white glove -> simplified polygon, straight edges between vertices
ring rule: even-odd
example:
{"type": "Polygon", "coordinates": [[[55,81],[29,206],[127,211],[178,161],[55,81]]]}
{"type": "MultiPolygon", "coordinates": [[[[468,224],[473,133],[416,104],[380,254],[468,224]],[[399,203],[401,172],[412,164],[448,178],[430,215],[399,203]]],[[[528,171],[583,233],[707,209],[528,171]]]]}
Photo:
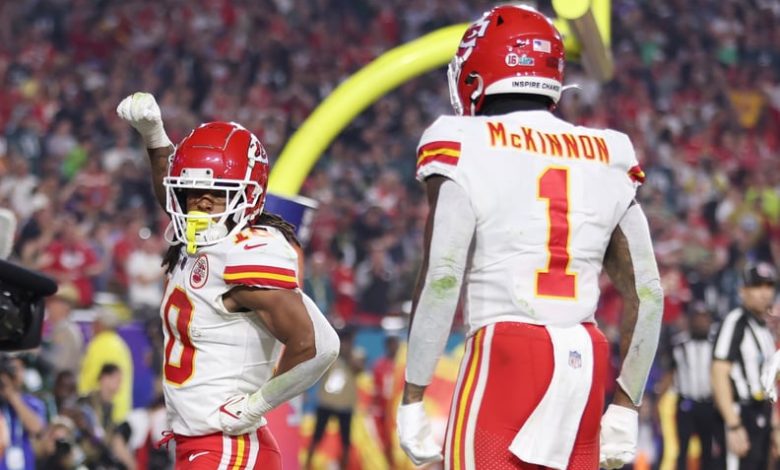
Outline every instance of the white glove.
{"type": "Polygon", "coordinates": [[[167,147],[172,144],[164,129],[160,109],[153,95],[149,93],[141,92],[137,92],[128,96],[121,101],[117,108],[117,113],[119,117],[126,121],[139,132],[145,143],[147,148],[152,149],[167,147]]]}
{"type": "Polygon", "coordinates": [[[761,378],[761,382],[763,390],[772,402],[777,402],[777,375],[780,368],[780,350],[777,350],[769,362],[764,366],[761,378]]]}
{"type": "Polygon", "coordinates": [[[443,461],[441,446],[436,443],[432,437],[430,423],[423,406],[423,401],[404,405],[400,405],[397,412],[397,431],[401,447],[414,464],[418,466],[429,463],[443,461]]]}
{"type": "Polygon", "coordinates": [[[607,469],[617,469],[634,460],[637,446],[638,434],[638,414],[635,410],[622,406],[610,404],[601,421],[600,444],[600,467],[607,469]]]}
{"type": "Polygon", "coordinates": [[[220,425],[224,433],[231,435],[241,435],[253,432],[262,425],[262,416],[272,408],[262,397],[259,392],[252,395],[246,394],[241,394],[232,396],[221,405],[219,409],[219,415],[220,425]]]}

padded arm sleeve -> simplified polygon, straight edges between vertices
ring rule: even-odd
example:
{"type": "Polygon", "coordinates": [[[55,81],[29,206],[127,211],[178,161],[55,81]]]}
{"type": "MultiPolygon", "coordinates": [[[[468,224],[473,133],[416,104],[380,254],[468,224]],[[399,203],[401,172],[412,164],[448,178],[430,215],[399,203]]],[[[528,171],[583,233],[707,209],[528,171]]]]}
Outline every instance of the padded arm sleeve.
{"type": "Polygon", "coordinates": [[[636,290],[639,301],[637,320],[628,351],[622,365],[621,371],[617,381],[619,385],[630,398],[635,405],[640,406],[648,375],[657,350],[663,311],[663,293],[660,282],[660,278],[654,254],[647,220],[641,208],[637,203],[629,207],[619,225],[627,240],[634,272],[636,290]]]}
{"type": "Polygon", "coordinates": [[[324,373],[337,358],[340,346],[340,341],[335,331],[310,298],[302,293],[302,298],[314,328],[316,353],[314,357],[302,362],[286,372],[274,377],[267,382],[249,398],[249,409],[259,417],[279,405],[302,393],[319,380],[324,373]]]}
{"type": "Polygon", "coordinates": [[[470,246],[476,226],[476,216],[473,211],[469,198],[464,189],[451,180],[447,180],[440,186],[434,217],[428,259],[428,266],[424,279],[424,284],[416,310],[409,338],[406,382],[417,385],[426,385],[430,384],[438,361],[444,349],[458,303],[470,246]]]}

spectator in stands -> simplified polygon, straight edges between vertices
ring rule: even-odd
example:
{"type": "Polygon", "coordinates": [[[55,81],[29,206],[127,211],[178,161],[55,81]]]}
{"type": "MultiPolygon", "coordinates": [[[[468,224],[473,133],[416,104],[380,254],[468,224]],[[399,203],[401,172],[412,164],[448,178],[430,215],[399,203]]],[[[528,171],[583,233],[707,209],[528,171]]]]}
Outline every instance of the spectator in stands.
{"type": "Polygon", "coordinates": [[[376,240],[370,246],[369,252],[365,260],[358,265],[355,271],[355,281],[360,293],[358,307],[358,312],[380,317],[390,312],[392,297],[392,289],[398,277],[397,269],[386,251],[385,246],[381,240],[376,240]]]}
{"type": "Polygon", "coordinates": [[[10,207],[17,215],[20,219],[24,220],[32,214],[32,209],[29,203],[31,199],[38,182],[38,178],[34,175],[30,173],[29,163],[24,159],[20,157],[16,157],[9,162],[10,171],[8,175],[0,185],[0,201],[4,207],[10,207]]]}
{"type": "Polygon", "coordinates": [[[146,319],[159,316],[159,307],[162,301],[164,272],[162,268],[161,240],[152,234],[148,228],[141,228],[138,233],[139,241],[137,246],[129,255],[125,268],[128,280],[128,302],[137,318],[146,319]]]}
{"type": "Polygon", "coordinates": [[[370,256],[371,251],[375,251],[382,236],[387,232],[388,226],[388,220],[382,208],[376,205],[371,205],[361,216],[354,221],[351,228],[355,235],[355,243],[357,262],[361,263],[370,256]]]}
{"type": "Polygon", "coordinates": [[[132,357],[128,346],[116,330],[119,325],[119,320],[116,314],[108,308],[101,307],[97,310],[97,315],[93,322],[93,336],[87,345],[78,382],[78,395],[86,395],[98,389],[100,374],[106,364],[114,364],[121,372],[122,378],[118,393],[112,398],[113,405],[111,414],[113,423],[121,423],[125,418],[132,407],[132,400],[133,366],[132,357]]]}
{"type": "Polygon", "coordinates": [[[93,301],[93,287],[90,277],[99,273],[101,269],[100,261],[92,248],[88,245],[84,229],[73,217],[68,217],[63,222],[59,235],[47,246],[39,259],[37,268],[55,278],[60,285],[70,284],[76,288],[79,294],[78,305],[82,307],[90,306],[93,301]]]}
{"type": "Polygon", "coordinates": [[[305,271],[304,287],[303,289],[312,299],[323,313],[331,319],[333,313],[334,291],[329,272],[329,261],[324,253],[317,251],[309,259],[309,267],[305,271]]]}
{"type": "Polygon", "coordinates": [[[32,443],[44,430],[46,425],[45,405],[40,399],[24,391],[25,364],[19,357],[11,355],[3,355],[0,359],[0,408],[7,424],[10,440],[0,461],[0,470],[35,470],[35,455],[33,450],[32,443]]]}
{"type": "Polygon", "coordinates": [[[124,378],[121,369],[115,364],[107,363],[102,366],[98,375],[98,384],[97,389],[79,398],[75,412],[78,416],[80,433],[84,435],[80,445],[83,446],[88,464],[92,466],[102,466],[110,468],[132,468],[132,460],[127,458],[127,453],[113,451],[113,443],[117,424],[112,418],[116,400],[124,378]]]}
{"type": "Polygon", "coordinates": [[[110,363],[106,363],[101,367],[97,380],[98,386],[96,390],[90,392],[79,399],[78,403],[88,410],[98,436],[103,436],[107,439],[110,437],[115,427],[115,422],[112,417],[113,413],[114,403],[124,378],[121,370],[116,364],[110,363]]]}
{"type": "Polygon", "coordinates": [[[79,371],[84,348],[84,339],[80,329],[70,318],[72,307],[78,303],[79,298],[78,293],[73,285],[66,284],[58,289],[57,293],[46,300],[46,318],[49,328],[42,357],[52,366],[52,373],[56,375],[63,371],[68,371],[74,374],[79,371]]]}
{"type": "Polygon", "coordinates": [[[15,252],[19,257],[21,262],[26,265],[31,266],[37,265],[40,256],[44,248],[48,246],[58,231],[60,220],[55,217],[53,207],[49,199],[46,195],[40,193],[33,196],[30,202],[31,215],[21,227],[15,248],[15,252]]]}
{"type": "Polygon", "coordinates": [[[129,284],[127,269],[127,265],[130,255],[138,249],[141,241],[139,234],[144,227],[144,221],[132,217],[123,222],[121,231],[116,242],[113,247],[112,260],[114,282],[118,291],[122,295],[128,294],[129,284]]]}
{"type": "Polygon", "coordinates": [[[132,460],[135,465],[135,470],[153,470],[169,468],[173,462],[167,448],[157,446],[156,442],[163,432],[168,430],[168,426],[163,395],[159,394],[146,408],[137,408],[130,413],[127,420],[119,426],[112,440],[112,447],[117,455],[126,454],[125,460],[132,460]]]}
{"type": "Polygon", "coordinates": [[[53,406],[54,410],[50,415],[62,414],[65,410],[72,409],[76,404],[78,397],[76,375],[69,370],[64,370],[56,374],[53,382],[52,391],[53,406]]]}
{"type": "Polygon", "coordinates": [[[335,292],[333,310],[332,321],[337,325],[343,325],[352,323],[356,308],[357,298],[357,288],[355,284],[355,274],[353,269],[345,260],[342,252],[338,251],[337,258],[337,262],[331,274],[331,282],[335,292]]]}
{"type": "Polygon", "coordinates": [[[40,445],[37,457],[37,468],[48,470],[71,470],[77,467],[81,463],[82,457],[82,453],[76,442],[76,426],[70,418],[63,416],[55,416],[52,420],[45,432],[40,445]]]}

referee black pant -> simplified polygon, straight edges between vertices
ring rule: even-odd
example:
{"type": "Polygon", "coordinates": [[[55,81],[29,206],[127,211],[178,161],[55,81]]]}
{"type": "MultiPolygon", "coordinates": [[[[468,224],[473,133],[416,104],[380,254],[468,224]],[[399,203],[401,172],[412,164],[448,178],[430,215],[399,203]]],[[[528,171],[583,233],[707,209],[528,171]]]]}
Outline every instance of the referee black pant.
{"type": "Polygon", "coordinates": [[[725,424],[718,413],[717,418],[717,424],[715,428],[713,447],[714,455],[713,468],[717,470],[767,470],[770,451],[772,427],[772,404],[767,400],[762,401],[750,401],[739,405],[739,412],[742,424],[748,436],[750,447],[748,454],[744,457],[740,458],[728,451],[726,443],[726,431],[725,424]]]}
{"type": "Polygon", "coordinates": [[[679,449],[677,464],[677,470],[687,470],[687,458],[689,441],[693,434],[698,436],[701,444],[700,469],[704,470],[712,468],[712,446],[713,432],[716,421],[716,413],[712,401],[697,401],[680,396],[678,400],[676,414],[676,421],[679,449]]]}

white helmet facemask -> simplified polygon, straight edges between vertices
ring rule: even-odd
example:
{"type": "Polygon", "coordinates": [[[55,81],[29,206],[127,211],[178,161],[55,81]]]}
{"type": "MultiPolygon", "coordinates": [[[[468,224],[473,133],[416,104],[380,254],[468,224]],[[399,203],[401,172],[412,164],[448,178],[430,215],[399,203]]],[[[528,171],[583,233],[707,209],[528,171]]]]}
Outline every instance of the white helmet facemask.
{"type": "Polygon", "coordinates": [[[463,115],[464,111],[464,108],[458,93],[458,82],[462,69],[462,65],[465,60],[461,57],[455,56],[450,62],[448,66],[448,72],[447,70],[450,99],[452,107],[457,115],[463,115]]]}
{"type": "Polygon", "coordinates": [[[198,247],[216,244],[236,234],[246,226],[249,221],[262,211],[262,207],[252,213],[247,211],[256,205],[264,191],[258,182],[253,181],[230,179],[214,179],[211,169],[193,168],[185,168],[178,177],[164,177],[164,185],[166,189],[166,209],[172,219],[165,233],[167,242],[172,243],[184,243],[189,254],[195,253],[198,247]],[[224,193],[225,210],[221,212],[207,213],[196,210],[186,211],[186,190],[206,190],[216,192],[220,198],[224,193]],[[247,200],[248,189],[253,189],[253,200],[247,200]],[[232,227],[228,227],[228,221],[232,221],[232,227]]]}

